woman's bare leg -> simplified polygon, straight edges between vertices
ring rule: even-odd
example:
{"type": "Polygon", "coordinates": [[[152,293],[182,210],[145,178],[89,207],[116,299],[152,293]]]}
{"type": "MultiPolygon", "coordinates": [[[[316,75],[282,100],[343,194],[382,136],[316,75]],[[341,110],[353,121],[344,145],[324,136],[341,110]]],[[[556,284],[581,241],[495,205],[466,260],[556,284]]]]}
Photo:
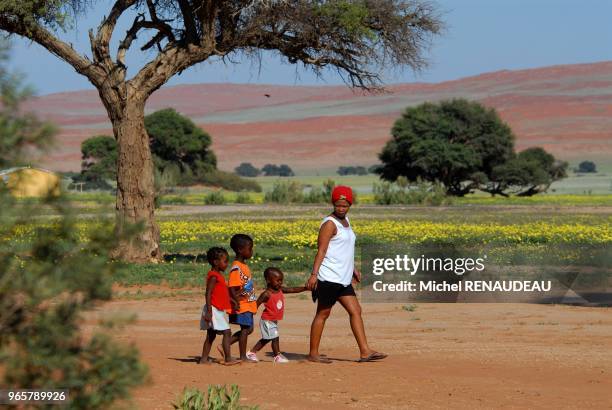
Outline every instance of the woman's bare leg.
{"type": "Polygon", "coordinates": [[[316,361],[320,361],[319,347],[325,323],[330,314],[332,307],[321,307],[319,303],[317,306],[317,311],[311,325],[310,338],[310,345],[309,360],[316,361]]]}
{"type": "Polygon", "coordinates": [[[348,313],[350,318],[350,322],[351,328],[359,348],[361,358],[365,358],[375,352],[368,345],[363,321],[361,313],[361,307],[356,296],[341,296],[338,300],[348,313]]]}

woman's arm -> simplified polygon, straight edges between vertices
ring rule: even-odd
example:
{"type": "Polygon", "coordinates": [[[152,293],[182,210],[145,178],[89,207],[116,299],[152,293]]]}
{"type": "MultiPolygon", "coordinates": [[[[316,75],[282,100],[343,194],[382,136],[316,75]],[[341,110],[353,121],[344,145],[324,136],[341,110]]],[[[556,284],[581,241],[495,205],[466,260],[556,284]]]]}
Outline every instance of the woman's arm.
{"type": "Polygon", "coordinates": [[[305,285],[308,290],[314,290],[316,284],[318,271],[326,254],[331,239],[336,233],[336,228],[335,224],[331,221],[326,221],[321,227],[319,232],[317,244],[318,244],[318,250],[315,258],[311,275],[305,285]]]}

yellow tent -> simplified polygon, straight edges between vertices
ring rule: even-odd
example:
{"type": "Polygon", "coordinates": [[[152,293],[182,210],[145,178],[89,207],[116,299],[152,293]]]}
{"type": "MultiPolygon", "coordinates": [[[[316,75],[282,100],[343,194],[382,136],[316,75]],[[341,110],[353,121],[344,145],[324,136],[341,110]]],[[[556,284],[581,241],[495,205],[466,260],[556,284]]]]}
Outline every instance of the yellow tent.
{"type": "Polygon", "coordinates": [[[60,194],[60,177],[51,171],[39,168],[27,167],[17,167],[0,171],[0,182],[4,183],[8,188],[12,195],[16,197],[43,197],[49,194],[56,196],[60,194]]]}

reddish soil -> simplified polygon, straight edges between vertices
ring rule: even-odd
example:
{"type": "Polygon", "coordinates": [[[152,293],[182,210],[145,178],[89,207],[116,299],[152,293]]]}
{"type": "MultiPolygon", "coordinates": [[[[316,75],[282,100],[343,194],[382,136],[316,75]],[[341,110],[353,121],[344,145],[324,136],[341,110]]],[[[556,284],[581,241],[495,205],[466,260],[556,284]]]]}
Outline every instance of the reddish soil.
{"type": "MultiPolygon", "coordinates": [[[[327,409],[352,408],[611,408],[612,374],[612,318],[609,308],[601,308],[516,304],[418,304],[412,313],[397,304],[364,304],[363,309],[369,341],[373,347],[390,354],[386,360],[373,363],[355,363],[358,352],[348,324],[348,317],[340,306],[335,307],[324,331],[322,349],[334,362],[328,365],[306,362],[303,357],[308,348],[309,324],[315,308],[311,302],[292,295],[287,298],[286,318],[280,324],[281,348],[293,362],[283,365],[273,365],[270,356],[260,353],[261,363],[225,367],[219,364],[197,365],[194,360],[200,354],[203,334],[198,328],[201,297],[189,295],[175,298],[114,301],[99,308],[90,319],[112,313],[138,313],[138,321],[118,336],[123,341],[136,343],[150,369],[151,382],[134,392],[136,405],[144,409],[168,409],[184,386],[196,386],[204,390],[208,384],[239,384],[244,404],[259,404],[261,408],[310,408],[327,409]]],[[[258,326],[249,341],[250,347],[259,337],[258,326]]]]}
{"type": "MultiPolygon", "coordinates": [[[[477,100],[497,109],[503,119],[511,125],[517,137],[517,149],[540,145],[563,159],[603,158],[612,155],[612,61],[592,64],[567,65],[515,71],[502,71],[435,84],[400,84],[388,86],[389,94],[364,95],[341,86],[324,86],[314,87],[294,86],[219,84],[187,85],[163,88],[154,94],[147,105],[147,112],[170,106],[191,117],[212,135],[214,148],[221,169],[231,169],[244,160],[259,166],[269,162],[289,163],[294,169],[311,171],[323,168],[333,168],[338,165],[369,164],[377,162],[377,154],[389,137],[391,126],[404,107],[426,101],[460,97],[477,100]]],[[[95,90],[47,95],[36,99],[29,104],[34,111],[60,125],[61,130],[56,147],[44,160],[44,165],[54,170],[78,170],[80,166],[80,142],[93,135],[111,132],[110,124],[95,90]]]]}

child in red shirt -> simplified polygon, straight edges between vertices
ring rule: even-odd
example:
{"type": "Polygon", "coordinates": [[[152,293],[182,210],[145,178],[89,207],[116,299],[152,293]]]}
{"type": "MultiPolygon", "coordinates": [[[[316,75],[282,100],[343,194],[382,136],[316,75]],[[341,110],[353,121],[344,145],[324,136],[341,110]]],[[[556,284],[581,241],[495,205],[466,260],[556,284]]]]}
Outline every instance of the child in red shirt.
{"type": "Polygon", "coordinates": [[[260,321],[261,338],[247,355],[252,359],[258,361],[256,353],[269,342],[272,341],[272,348],[274,355],[274,363],[286,363],[290,361],[280,352],[280,348],[278,326],[278,321],[283,319],[285,303],[284,293],[300,293],[306,290],[305,286],[299,287],[282,287],[284,275],[280,269],[272,267],[268,267],[264,272],[264,276],[267,286],[266,290],[261,294],[257,300],[257,306],[264,304],[264,309],[260,321]]]}
{"type": "Polygon", "coordinates": [[[213,362],[209,355],[212,344],[215,339],[217,334],[223,334],[222,344],[223,348],[218,348],[224,357],[224,365],[231,365],[241,363],[232,359],[230,350],[231,332],[227,319],[226,310],[231,308],[231,305],[228,288],[222,273],[227,268],[229,256],[225,249],[218,247],[212,247],[207,252],[207,258],[212,268],[208,273],[207,277],[206,296],[206,304],[204,305],[200,321],[200,330],[207,330],[207,336],[203,345],[202,354],[198,364],[207,364],[213,362]]]}

